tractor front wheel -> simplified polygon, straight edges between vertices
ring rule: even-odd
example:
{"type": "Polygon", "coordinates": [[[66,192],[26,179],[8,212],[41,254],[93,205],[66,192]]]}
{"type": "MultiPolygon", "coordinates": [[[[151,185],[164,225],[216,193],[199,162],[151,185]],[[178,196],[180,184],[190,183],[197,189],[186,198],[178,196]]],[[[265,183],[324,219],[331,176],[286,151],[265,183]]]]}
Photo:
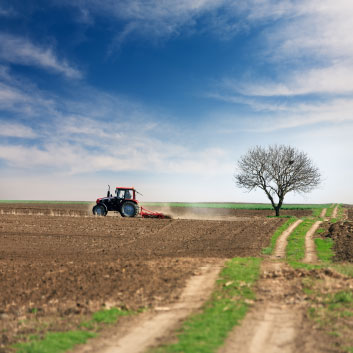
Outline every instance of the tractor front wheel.
{"type": "Polygon", "coordinates": [[[124,217],[134,217],[138,214],[139,210],[138,205],[135,203],[131,201],[125,201],[121,207],[121,215],[124,217]]]}
{"type": "Polygon", "coordinates": [[[107,211],[105,207],[102,205],[95,205],[92,210],[93,214],[97,216],[105,216],[107,215],[107,211]]]}

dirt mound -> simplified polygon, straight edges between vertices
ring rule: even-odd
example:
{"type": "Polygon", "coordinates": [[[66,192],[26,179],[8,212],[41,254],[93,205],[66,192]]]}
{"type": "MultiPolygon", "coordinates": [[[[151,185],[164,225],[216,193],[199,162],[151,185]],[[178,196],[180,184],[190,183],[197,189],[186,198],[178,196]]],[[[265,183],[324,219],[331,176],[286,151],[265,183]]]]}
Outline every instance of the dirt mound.
{"type": "Polygon", "coordinates": [[[334,241],[334,245],[335,259],[337,261],[346,261],[353,262],[353,222],[340,222],[332,224],[329,228],[329,233],[327,236],[331,237],[334,241]]]}

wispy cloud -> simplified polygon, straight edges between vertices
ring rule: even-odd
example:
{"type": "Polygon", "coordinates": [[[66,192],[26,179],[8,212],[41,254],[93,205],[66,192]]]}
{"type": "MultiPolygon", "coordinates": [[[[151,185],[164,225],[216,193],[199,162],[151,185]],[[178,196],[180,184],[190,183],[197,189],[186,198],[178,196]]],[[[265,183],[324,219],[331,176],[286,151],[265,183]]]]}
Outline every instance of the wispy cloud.
{"type": "MultiPolygon", "coordinates": [[[[353,90],[353,39],[351,35],[353,28],[351,18],[353,14],[353,2],[346,0],[340,0],[333,2],[329,0],[284,1],[265,0],[260,8],[252,6],[247,8],[249,12],[247,18],[262,21],[278,19],[265,25],[260,37],[262,42],[261,59],[266,63],[268,70],[264,71],[258,68],[253,72],[247,72],[245,76],[222,79],[209,97],[231,103],[248,105],[254,112],[262,114],[248,127],[252,131],[273,131],[323,123],[336,124],[353,120],[353,101],[351,97],[353,90]]],[[[246,3],[254,5],[251,0],[246,3]]]]}
{"type": "Polygon", "coordinates": [[[1,44],[0,49],[0,60],[4,62],[29,66],[34,66],[64,75],[70,78],[80,78],[82,73],[72,66],[64,59],[58,59],[52,48],[36,45],[26,38],[11,35],[11,34],[0,33],[0,40],[1,44]]]}
{"type": "Polygon", "coordinates": [[[133,0],[113,1],[105,0],[101,1],[95,0],[81,1],[75,0],[73,1],[66,1],[66,5],[78,7],[85,16],[103,16],[120,22],[125,27],[116,36],[116,40],[119,44],[134,35],[146,37],[151,41],[162,38],[168,38],[198,31],[216,34],[218,38],[228,39],[237,34],[242,30],[246,30],[254,23],[280,17],[281,15],[290,13],[293,7],[290,2],[264,0],[259,4],[259,0],[241,0],[237,1],[229,0],[171,0],[155,1],[133,0]]]}
{"type": "Polygon", "coordinates": [[[3,83],[3,101],[8,103],[5,111],[12,112],[14,122],[2,125],[2,136],[23,138],[25,140],[6,140],[0,144],[0,159],[10,167],[26,170],[37,168],[44,170],[56,170],[70,175],[103,171],[148,171],[160,170],[166,173],[183,173],[186,169],[191,173],[221,173],[225,166],[224,162],[228,155],[221,149],[205,146],[198,149],[189,145],[187,137],[183,136],[178,127],[166,122],[160,114],[136,102],[113,95],[98,91],[82,83],[78,94],[68,98],[51,95],[32,86],[28,87],[22,81],[22,86],[9,78],[14,84],[3,83]],[[32,139],[28,145],[28,138],[32,139]]]}
{"type": "Polygon", "coordinates": [[[32,128],[18,123],[12,123],[0,121],[0,125],[1,127],[0,132],[0,136],[12,137],[25,138],[29,138],[33,139],[33,138],[37,137],[32,128]]]}

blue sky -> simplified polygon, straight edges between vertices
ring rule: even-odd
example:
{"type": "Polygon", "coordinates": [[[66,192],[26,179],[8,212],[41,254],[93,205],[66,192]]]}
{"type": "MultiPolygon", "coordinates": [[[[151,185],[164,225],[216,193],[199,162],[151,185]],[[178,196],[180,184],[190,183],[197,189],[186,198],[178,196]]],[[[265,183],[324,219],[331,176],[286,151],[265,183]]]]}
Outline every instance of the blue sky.
{"type": "Polygon", "coordinates": [[[212,201],[267,202],[261,192],[246,193],[234,187],[233,176],[237,159],[253,145],[290,144],[307,153],[322,172],[324,181],[319,189],[308,195],[288,195],[286,202],[338,202],[353,203],[353,192],[349,182],[353,179],[353,35],[353,4],[347,0],[281,0],[178,0],[143,1],[139,0],[94,0],[8,1],[0,0],[0,199],[92,200],[105,193],[106,185],[133,185],[144,194],[143,201],[212,201]]]}

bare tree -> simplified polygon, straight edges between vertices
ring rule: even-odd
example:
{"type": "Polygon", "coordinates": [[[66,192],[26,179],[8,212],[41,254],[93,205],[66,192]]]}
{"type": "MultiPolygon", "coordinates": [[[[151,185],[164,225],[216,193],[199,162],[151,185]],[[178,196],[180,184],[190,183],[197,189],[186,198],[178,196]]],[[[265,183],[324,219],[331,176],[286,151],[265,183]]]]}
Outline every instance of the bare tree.
{"type": "Polygon", "coordinates": [[[286,194],[290,192],[307,193],[311,191],[319,185],[321,181],[321,175],[317,167],[314,166],[307,154],[296,149],[290,146],[280,145],[274,145],[267,148],[259,146],[252,148],[238,160],[236,172],[234,176],[236,185],[241,188],[246,188],[249,192],[258,188],[264,191],[271,202],[271,203],[278,217],[286,194]]]}

